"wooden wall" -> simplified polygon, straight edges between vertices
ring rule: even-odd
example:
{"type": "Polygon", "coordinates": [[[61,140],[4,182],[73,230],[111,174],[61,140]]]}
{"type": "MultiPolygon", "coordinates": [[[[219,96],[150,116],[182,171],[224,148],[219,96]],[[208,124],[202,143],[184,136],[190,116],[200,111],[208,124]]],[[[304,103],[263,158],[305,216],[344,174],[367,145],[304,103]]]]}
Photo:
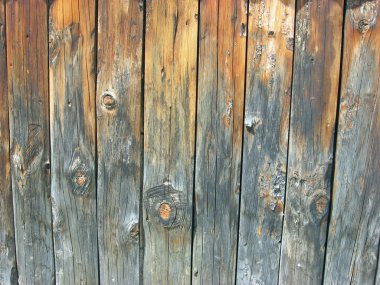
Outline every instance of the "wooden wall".
{"type": "Polygon", "coordinates": [[[0,284],[275,284],[380,284],[380,53],[380,0],[0,0],[0,284]]]}

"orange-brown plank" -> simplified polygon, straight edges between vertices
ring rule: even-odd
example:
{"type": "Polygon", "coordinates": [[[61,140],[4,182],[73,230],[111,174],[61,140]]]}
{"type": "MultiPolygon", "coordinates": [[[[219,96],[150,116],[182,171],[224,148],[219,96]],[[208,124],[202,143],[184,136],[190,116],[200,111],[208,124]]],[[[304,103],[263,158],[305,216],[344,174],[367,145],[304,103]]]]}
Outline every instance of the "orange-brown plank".
{"type": "Polygon", "coordinates": [[[144,284],[190,284],[191,258],[191,234],[195,135],[196,95],[198,4],[198,0],[148,0],[146,4],[145,79],[144,108],[144,220],[145,245],[144,264],[144,284]]]}
{"type": "Polygon", "coordinates": [[[54,280],[54,265],[52,231],[51,219],[52,220],[50,193],[50,168],[48,74],[48,39],[47,13],[48,9],[46,0],[7,0],[6,5],[7,64],[8,74],[8,95],[10,110],[11,169],[15,228],[17,265],[20,284],[52,284],[54,280]]]}
{"type": "Polygon", "coordinates": [[[7,86],[6,57],[5,4],[5,0],[1,0],[0,3],[0,103],[0,187],[0,284],[8,285],[17,283],[18,276],[17,275],[16,261],[15,242],[13,215],[13,207],[11,186],[10,169],[9,138],[8,99],[7,86]]]}
{"type": "Polygon", "coordinates": [[[296,15],[294,58],[289,147],[285,212],[281,255],[279,284],[321,284],[322,280],[326,238],[327,223],[331,193],[334,138],[340,67],[343,9],[343,0],[327,0],[315,1],[297,0],[296,15]]]}
{"type": "Polygon", "coordinates": [[[100,284],[138,284],[140,276],[139,269],[139,206],[141,185],[141,153],[142,149],[141,128],[141,93],[143,17],[143,9],[142,2],[136,1],[112,0],[98,0],[98,61],[97,98],[97,114],[98,184],[98,214],[100,273],[100,284]]]}
{"type": "Polygon", "coordinates": [[[61,284],[98,284],[98,257],[97,232],[95,154],[96,139],[95,126],[95,77],[96,73],[95,60],[95,0],[55,0],[50,3],[49,16],[49,54],[50,120],[52,163],[52,196],[56,283],[61,284]]]}

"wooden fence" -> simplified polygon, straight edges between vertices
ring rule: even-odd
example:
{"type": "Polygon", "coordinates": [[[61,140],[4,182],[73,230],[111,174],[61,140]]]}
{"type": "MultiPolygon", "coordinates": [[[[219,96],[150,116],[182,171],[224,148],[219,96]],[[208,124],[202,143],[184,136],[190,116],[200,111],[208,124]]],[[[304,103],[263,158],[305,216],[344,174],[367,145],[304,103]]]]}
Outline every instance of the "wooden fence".
{"type": "Polygon", "coordinates": [[[108,0],[0,0],[0,284],[281,284],[380,284],[379,248],[380,226],[380,17],[379,0],[108,0]]]}

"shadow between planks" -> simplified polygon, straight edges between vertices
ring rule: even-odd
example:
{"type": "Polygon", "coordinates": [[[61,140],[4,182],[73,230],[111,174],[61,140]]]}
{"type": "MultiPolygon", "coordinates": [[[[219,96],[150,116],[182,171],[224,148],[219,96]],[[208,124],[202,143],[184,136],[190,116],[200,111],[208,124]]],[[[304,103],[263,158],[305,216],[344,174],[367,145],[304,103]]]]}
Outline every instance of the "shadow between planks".
{"type": "Polygon", "coordinates": [[[380,30],[378,0],[271,0],[145,0],[0,0],[0,284],[354,284],[380,284],[379,254],[380,226],[380,164],[379,65],[380,30]]]}

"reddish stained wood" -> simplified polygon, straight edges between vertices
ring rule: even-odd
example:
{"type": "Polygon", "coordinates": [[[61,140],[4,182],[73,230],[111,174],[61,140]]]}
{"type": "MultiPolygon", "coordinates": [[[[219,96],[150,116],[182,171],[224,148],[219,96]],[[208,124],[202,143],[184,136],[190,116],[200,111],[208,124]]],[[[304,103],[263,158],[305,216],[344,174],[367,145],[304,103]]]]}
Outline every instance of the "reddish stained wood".
{"type": "Polygon", "coordinates": [[[188,284],[192,281],[190,276],[191,266],[191,232],[195,138],[197,50],[198,0],[147,0],[146,17],[144,111],[144,219],[145,246],[144,265],[144,284],[160,283],[165,284],[188,284]],[[160,219],[158,207],[163,203],[171,204],[172,211],[169,220],[160,219]]]}
{"type": "Polygon", "coordinates": [[[143,8],[138,1],[110,0],[98,0],[98,62],[97,97],[97,116],[98,178],[98,190],[97,205],[99,238],[100,278],[100,284],[123,284],[127,282],[131,284],[138,284],[143,272],[140,272],[139,244],[140,238],[140,216],[141,166],[142,139],[141,132],[141,95],[143,16],[143,8]]]}

